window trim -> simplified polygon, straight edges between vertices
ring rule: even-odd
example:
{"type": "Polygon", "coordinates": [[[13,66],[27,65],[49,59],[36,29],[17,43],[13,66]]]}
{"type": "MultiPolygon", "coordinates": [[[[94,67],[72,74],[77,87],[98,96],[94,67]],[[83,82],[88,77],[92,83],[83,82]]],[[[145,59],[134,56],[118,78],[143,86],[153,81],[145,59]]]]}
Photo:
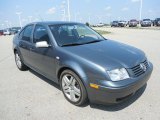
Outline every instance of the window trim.
{"type": "Polygon", "coordinates": [[[35,42],[34,41],[34,36],[36,28],[36,26],[41,26],[45,28],[47,32],[47,34],[49,38],[49,43],[47,44],[51,44],[51,42],[49,34],[47,29],[46,26],[39,24],[35,24],[32,37],[32,43],[35,44],[37,43],[35,42]]]}
{"type": "Polygon", "coordinates": [[[23,30],[26,28],[24,28],[19,32],[18,37],[20,40],[21,33],[25,31],[23,30]]]}
{"type": "Polygon", "coordinates": [[[33,24],[28,24],[30,25],[26,25],[20,32],[18,38],[23,41],[31,43],[33,42],[32,38],[33,40],[33,31],[35,27],[35,25],[33,24]],[[33,26],[33,28],[31,32],[30,41],[24,40],[21,38],[20,37],[21,32],[23,37],[25,30],[28,26],[33,26]],[[23,33],[22,34],[22,32],[23,32],[23,33]]]}

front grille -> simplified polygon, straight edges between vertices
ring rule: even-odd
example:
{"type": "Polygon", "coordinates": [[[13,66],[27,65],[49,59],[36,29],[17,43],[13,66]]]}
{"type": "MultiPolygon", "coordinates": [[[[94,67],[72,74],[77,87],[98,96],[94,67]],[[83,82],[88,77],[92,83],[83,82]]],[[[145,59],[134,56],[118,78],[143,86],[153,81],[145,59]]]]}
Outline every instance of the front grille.
{"type": "Polygon", "coordinates": [[[140,64],[139,65],[134,66],[136,67],[131,68],[131,69],[133,73],[134,77],[137,77],[145,73],[149,66],[148,67],[148,63],[146,59],[145,61],[141,63],[142,64],[144,64],[146,68],[145,70],[141,68],[140,64]]]}

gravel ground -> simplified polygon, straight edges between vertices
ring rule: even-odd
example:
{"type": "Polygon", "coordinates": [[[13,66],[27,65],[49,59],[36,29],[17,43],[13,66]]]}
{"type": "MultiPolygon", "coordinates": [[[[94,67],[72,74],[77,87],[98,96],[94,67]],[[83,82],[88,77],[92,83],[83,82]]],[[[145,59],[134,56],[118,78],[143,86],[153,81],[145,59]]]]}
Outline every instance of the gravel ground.
{"type": "Polygon", "coordinates": [[[147,86],[142,89],[130,99],[120,104],[111,106],[88,104],[83,107],[77,107],[71,104],[65,100],[62,93],[59,88],[59,86],[39,75],[31,70],[24,72],[19,71],[16,67],[12,50],[12,40],[13,36],[0,36],[0,99],[0,120],[65,120],[84,120],[102,120],[138,120],[160,120],[160,93],[159,95],[160,87],[160,69],[159,65],[160,59],[160,31],[158,30],[129,29],[117,28],[98,28],[101,29],[106,30],[111,32],[111,34],[105,35],[105,37],[111,39],[119,41],[139,48],[144,50],[150,61],[152,61],[154,68],[153,74],[148,82],[147,86]]]}

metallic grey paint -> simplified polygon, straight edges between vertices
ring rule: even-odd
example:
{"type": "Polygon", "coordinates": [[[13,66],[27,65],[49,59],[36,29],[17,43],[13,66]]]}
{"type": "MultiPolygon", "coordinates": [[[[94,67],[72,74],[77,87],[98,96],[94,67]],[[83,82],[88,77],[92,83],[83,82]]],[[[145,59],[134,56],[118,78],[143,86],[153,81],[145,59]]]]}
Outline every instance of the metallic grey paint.
{"type": "MultiPolygon", "coordinates": [[[[142,51],[136,48],[120,43],[110,40],[105,40],[100,42],[75,46],[70,46],[62,47],[58,46],[48,26],[56,24],[71,24],[66,22],[40,22],[36,23],[31,23],[35,25],[37,24],[46,27],[51,42],[51,46],[47,48],[36,48],[32,37],[31,42],[22,41],[18,37],[19,33],[14,37],[13,42],[13,49],[18,51],[20,53],[21,57],[25,64],[34,70],[57,83],[59,83],[59,72],[65,68],[73,70],[81,79],[86,88],[88,95],[89,100],[92,102],[101,103],[99,102],[106,103],[104,102],[111,103],[117,103],[116,99],[119,98],[124,97],[135,92],[144,85],[145,85],[151,74],[153,67],[151,63],[149,63],[149,67],[145,73],[139,77],[133,78],[132,77],[128,79],[115,82],[111,81],[111,80],[107,74],[106,70],[111,70],[117,68],[124,68],[128,69],[133,67],[141,63],[147,59],[142,51]],[[94,89],[89,86],[90,82],[96,84],[100,86],[99,90],[94,89]]],[[[33,38],[33,31],[32,36],[33,38]]],[[[80,23],[75,23],[78,24],[80,23]]]]}

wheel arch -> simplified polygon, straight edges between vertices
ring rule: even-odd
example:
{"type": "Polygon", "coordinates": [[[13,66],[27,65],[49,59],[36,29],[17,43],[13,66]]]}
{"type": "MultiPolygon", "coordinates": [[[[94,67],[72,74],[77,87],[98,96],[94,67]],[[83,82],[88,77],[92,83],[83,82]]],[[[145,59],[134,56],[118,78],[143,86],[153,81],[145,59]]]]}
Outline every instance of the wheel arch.
{"type": "Polygon", "coordinates": [[[70,70],[76,74],[80,79],[82,83],[83,84],[87,94],[87,100],[89,100],[89,98],[88,94],[89,96],[88,91],[88,84],[89,86],[88,82],[87,77],[81,77],[84,76],[80,74],[83,74],[73,68],[68,66],[64,66],[60,68],[57,73],[57,76],[59,84],[60,84],[60,77],[63,71],[68,70],[70,70]]]}
{"type": "Polygon", "coordinates": [[[13,51],[15,55],[15,52],[19,51],[15,48],[14,47],[13,51]]]}
{"type": "Polygon", "coordinates": [[[79,69],[75,69],[69,66],[64,66],[60,68],[57,72],[57,77],[59,81],[60,79],[61,73],[66,70],[70,70],[74,72],[78,77],[82,79],[86,76],[84,72],[83,73],[82,69],[78,68],[79,69]]]}
{"type": "Polygon", "coordinates": [[[81,67],[77,64],[76,63],[72,63],[72,64],[62,66],[58,69],[56,73],[58,74],[56,74],[57,76],[59,84],[60,82],[60,77],[61,73],[65,70],[70,70],[76,74],[81,80],[85,87],[88,86],[87,74],[85,72],[82,68],[83,67],[81,67]]]}

